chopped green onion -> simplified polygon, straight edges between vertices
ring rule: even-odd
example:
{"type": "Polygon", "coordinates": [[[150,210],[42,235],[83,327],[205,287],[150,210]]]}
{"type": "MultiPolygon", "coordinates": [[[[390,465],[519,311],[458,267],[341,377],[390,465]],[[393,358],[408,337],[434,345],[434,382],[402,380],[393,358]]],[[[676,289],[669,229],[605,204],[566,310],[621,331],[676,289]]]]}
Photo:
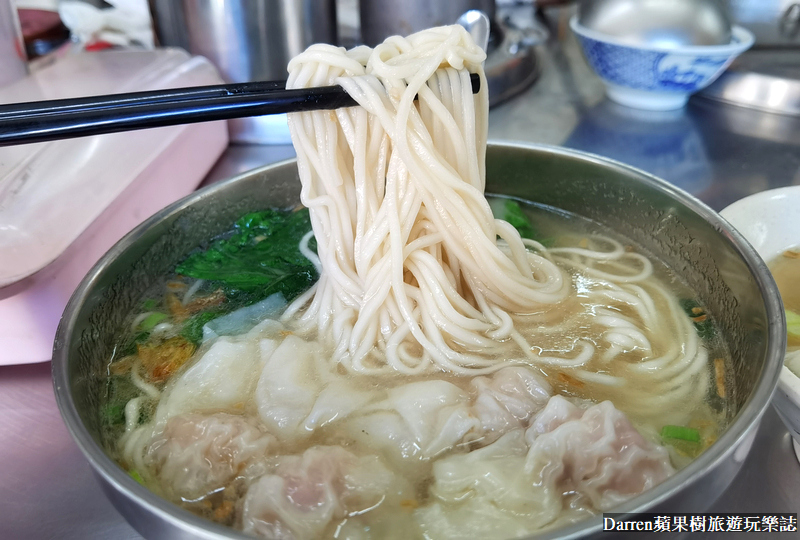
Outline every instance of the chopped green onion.
{"type": "Polygon", "coordinates": [[[152,311],[156,309],[158,305],[158,301],[154,299],[148,299],[144,301],[142,305],[143,311],[152,311]]]}
{"type": "Polygon", "coordinates": [[[700,443],[675,439],[668,439],[665,443],[672,447],[677,454],[683,456],[691,458],[696,458],[702,451],[702,447],[700,443]]]}
{"type": "Polygon", "coordinates": [[[787,309],[785,312],[787,324],[787,332],[790,338],[793,338],[800,341],[800,314],[794,312],[787,309]]]}
{"type": "Polygon", "coordinates": [[[135,481],[142,485],[145,485],[144,480],[138,471],[134,469],[133,469],[128,472],[128,473],[135,481]]]}
{"type": "Polygon", "coordinates": [[[671,425],[664,425],[661,431],[661,435],[662,439],[676,439],[684,441],[696,442],[700,443],[700,432],[696,429],[687,427],[671,425]]]}
{"type": "Polygon", "coordinates": [[[139,328],[144,331],[149,331],[153,329],[157,324],[161,322],[169,316],[165,314],[158,312],[154,312],[149,315],[139,324],[139,328]]]}

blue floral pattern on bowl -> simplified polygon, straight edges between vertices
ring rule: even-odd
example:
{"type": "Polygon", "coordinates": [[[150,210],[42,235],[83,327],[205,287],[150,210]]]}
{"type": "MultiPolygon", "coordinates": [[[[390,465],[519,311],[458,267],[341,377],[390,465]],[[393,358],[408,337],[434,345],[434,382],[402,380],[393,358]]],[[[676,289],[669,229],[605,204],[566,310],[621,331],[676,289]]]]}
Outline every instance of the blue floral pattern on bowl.
{"type": "Polygon", "coordinates": [[[648,91],[689,93],[699,90],[710,82],[733,60],[734,56],[729,54],[701,55],[644,50],[596,40],[586,36],[578,35],[588,62],[601,78],[618,85],[648,91]]]}
{"type": "Polygon", "coordinates": [[[609,99],[629,107],[647,110],[675,110],[684,106],[692,93],[697,92],[715,80],[736,57],[754,44],[754,35],[743,27],[735,26],[731,29],[732,39],[728,44],[722,45],[671,47],[663,47],[656,45],[632,45],[616,36],[609,35],[584,27],[578,23],[578,14],[570,19],[570,27],[579,40],[589,64],[604,82],[609,99]]]}

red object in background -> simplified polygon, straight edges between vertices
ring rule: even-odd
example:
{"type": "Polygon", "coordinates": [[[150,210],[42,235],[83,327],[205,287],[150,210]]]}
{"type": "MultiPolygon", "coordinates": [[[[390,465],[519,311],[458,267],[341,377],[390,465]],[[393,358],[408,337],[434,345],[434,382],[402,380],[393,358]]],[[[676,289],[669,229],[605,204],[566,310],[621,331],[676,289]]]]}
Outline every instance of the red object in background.
{"type": "Polygon", "coordinates": [[[70,39],[69,29],[63,24],[57,12],[45,10],[29,9],[18,9],[18,15],[28,58],[32,59],[46,54],[70,39]]]}
{"type": "Polygon", "coordinates": [[[93,52],[100,51],[112,48],[116,45],[103,41],[95,41],[85,46],[84,50],[88,52],[93,52]]]}

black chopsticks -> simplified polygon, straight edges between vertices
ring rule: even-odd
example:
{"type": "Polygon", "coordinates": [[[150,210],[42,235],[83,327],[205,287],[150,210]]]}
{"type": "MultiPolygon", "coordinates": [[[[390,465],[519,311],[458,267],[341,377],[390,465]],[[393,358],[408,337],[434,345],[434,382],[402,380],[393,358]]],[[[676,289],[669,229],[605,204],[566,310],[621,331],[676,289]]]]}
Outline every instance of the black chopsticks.
{"type": "MultiPolygon", "coordinates": [[[[339,86],[322,87],[286,90],[284,81],[271,81],[184,88],[59,100],[9,104],[0,106],[0,146],[39,142],[174,125],[272,114],[333,109],[356,106],[356,102],[339,86]]],[[[473,94],[480,90],[480,79],[475,73],[471,77],[473,94]]]]}

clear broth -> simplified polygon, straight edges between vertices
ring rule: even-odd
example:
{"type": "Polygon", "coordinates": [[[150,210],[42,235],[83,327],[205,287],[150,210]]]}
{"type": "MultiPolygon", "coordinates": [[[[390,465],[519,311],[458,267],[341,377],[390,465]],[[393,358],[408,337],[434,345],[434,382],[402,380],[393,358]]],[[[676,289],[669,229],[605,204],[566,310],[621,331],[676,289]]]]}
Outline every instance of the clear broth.
{"type": "MultiPolygon", "coordinates": [[[[627,239],[590,220],[555,209],[536,204],[519,201],[540,239],[552,246],[580,245],[585,237],[599,233],[617,239],[630,249],[647,256],[653,263],[656,278],[687,305],[687,317],[701,319],[695,322],[698,328],[713,328],[713,314],[705,313],[696,295],[659,259],[627,239]]],[[[728,404],[724,396],[725,375],[730,357],[726,345],[716,332],[704,332],[702,341],[709,353],[709,365],[703,376],[710,380],[708,394],[684,405],[684,410],[670,411],[663,418],[688,418],[687,425],[700,431],[702,438],[700,447],[688,450],[679,444],[670,448],[674,466],[680,468],[712,443],[725,427],[729,417],[728,404]]],[[[142,313],[130,313],[129,331],[121,332],[116,355],[109,359],[107,391],[102,404],[102,419],[105,425],[104,442],[108,451],[128,471],[132,467],[121,458],[117,442],[125,429],[125,422],[120,420],[120,404],[136,394],[135,386],[126,382],[132,357],[141,357],[153,341],[152,336],[143,341],[136,342],[141,337],[132,329],[134,320],[142,313]]],[[[667,421],[644,417],[638,414],[636,403],[620,396],[618,391],[593,388],[578,382],[563,369],[536,367],[553,387],[554,393],[599,402],[607,399],[628,416],[645,437],[662,445],[658,433],[667,421]]],[[[144,311],[169,314],[159,324],[170,321],[171,295],[177,297],[195,284],[195,280],[172,274],[157,281],[142,303],[144,311]]],[[[193,512],[228,525],[235,522],[228,513],[220,517],[215,501],[220,495],[209,494],[207,502],[174,501],[193,512]]],[[[283,448],[284,452],[301,452],[305,447],[324,444],[338,444],[348,448],[357,444],[333,430],[320,430],[299,448],[283,448]]],[[[178,376],[206,346],[193,344],[182,353],[184,362],[169,369],[167,374],[152,382],[159,389],[164,388],[172,377],[178,376]]],[[[398,376],[393,378],[363,376],[358,383],[365,388],[383,390],[416,379],[398,376]]],[[[418,478],[411,479],[419,501],[424,505],[431,480],[430,467],[422,468],[418,478]]],[[[576,335],[554,335],[551,350],[563,349],[576,341],[576,335]]],[[[472,377],[438,374],[434,378],[447,380],[466,390],[472,377]]],[[[194,297],[207,298],[216,293],[217,285],[206,282],[197,289],[194,297]]],[[[157,403],[150,403],[141,410],[139,424],[147,422],[155,409],[157,403]]],[[[591,321],[587,321],[584,338],[596,340],[591,321]]],[[[786,301],[795,300],[800,308],[800,286],[786,301]]],[[[782,276],[782,261],[780,266],[772,266],[778,280],[782,276]]],[[[590,365],[597,372],[609,371],[601,365],[590,365]]],[[[647,385],[647,376],[638,381],[632,381],[634,385],[647,385]]],[[[218,310],[227,299],[208,308],[218,310]]],[[[465,452],[471,449],[467,448],[454,448],[452,452],[465,452]]],[[[504,199],[489,198],[493,206],[504,199]]],[[[252,411],[256,408],[248,403],[243,411],[252,411]]],[[[244,300],[244,304],[258,301],[257,297],[244,300]]],[[[191,318],[203,313],[203,309],[192,313],[191,318]]],[[[575,281],[582,278],[570,270],[575,281]]],[[[141,478],[135,470],[133,476],[141,478]]],[[[795,269],[792,277],[799,275],[795,269]]],[[[157,491],[158,486],[148,486],[157,491]]]]}

